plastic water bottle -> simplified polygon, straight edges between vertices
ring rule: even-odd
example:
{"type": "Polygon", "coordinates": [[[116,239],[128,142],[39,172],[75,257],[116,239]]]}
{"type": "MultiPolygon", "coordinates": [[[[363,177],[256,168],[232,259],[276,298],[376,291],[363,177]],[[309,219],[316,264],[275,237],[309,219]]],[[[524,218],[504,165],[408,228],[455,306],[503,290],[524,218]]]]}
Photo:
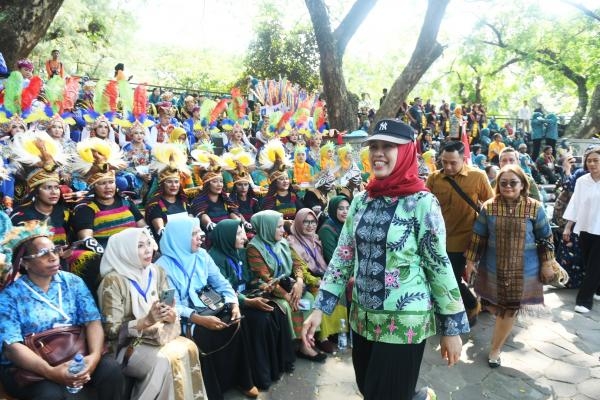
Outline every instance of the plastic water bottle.
{"type": "MultiPolygon", "coordinates": [[[[70,363],[68,369],[68,373],[71,375],[77,375],[86,368],[86,364],[82,355],[78,353],[73,359],[70,363]]],[[[79,387],[75,387],[67,386],[66,388],[68,392],[73,394],[79,392],[83,386],[79,387]]]]}
{"type": "Polygon", "coordinates": [[[347,341],[347,331],[346,320],[344,319],[340,319],[340,331],[338,334],[338,349],[341,353],[342,352],[347,349],[348,342],[347,341]]]}

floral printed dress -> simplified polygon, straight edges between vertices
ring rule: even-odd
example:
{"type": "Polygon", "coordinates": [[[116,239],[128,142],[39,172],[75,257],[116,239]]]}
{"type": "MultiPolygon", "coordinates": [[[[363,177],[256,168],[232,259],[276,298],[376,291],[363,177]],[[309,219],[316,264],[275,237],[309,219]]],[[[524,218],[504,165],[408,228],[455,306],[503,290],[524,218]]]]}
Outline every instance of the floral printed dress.
{"type": "Polygon", "coordinates": [[[445,228],[439,204],[435,196],[427,192],[420,192],[404,197],[386,197],[370,198],[366,192],[361,192],[353,202],[324,279],[314,307],[331,314],[350,277],[355,277],[350,316],[350,325],[354,331],[368,340],[400,344],[419,343],[436,333],[435,316],[439,319],[443,335],[449,336],[469,332],[469,327],[458,287],[445,249],[446,237],[445,228]]]}

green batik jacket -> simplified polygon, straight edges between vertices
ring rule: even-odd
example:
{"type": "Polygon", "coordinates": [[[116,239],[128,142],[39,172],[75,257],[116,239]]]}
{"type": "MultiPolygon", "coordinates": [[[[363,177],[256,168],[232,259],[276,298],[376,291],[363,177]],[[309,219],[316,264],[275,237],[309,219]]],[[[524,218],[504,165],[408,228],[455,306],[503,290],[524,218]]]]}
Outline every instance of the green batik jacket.
{"type": "Polygon", "coordinates": [[[323,279],[314,307],[330,315],[351,276],[355,278],[352,294],[350,325],[354,331],[369,340],[390,343],[404,344],[419,343],[436,333],[435,317],[438,316],[443,336],[451,336],[469,332],[469,325],[455,277],[445,249],[446,237],[445,227],[439,204],[435,196],[428,192],[420,192],[404,197],[386,197],[370,198],[365,191],[354,198],[332,259],[323,279]]]}

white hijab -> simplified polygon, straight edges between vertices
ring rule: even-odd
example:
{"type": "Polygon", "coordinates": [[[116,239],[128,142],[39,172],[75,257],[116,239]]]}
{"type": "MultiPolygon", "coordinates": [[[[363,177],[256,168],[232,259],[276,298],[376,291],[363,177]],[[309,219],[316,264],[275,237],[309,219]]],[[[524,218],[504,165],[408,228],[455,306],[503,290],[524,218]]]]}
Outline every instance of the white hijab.
{"type": "Polygon", "coordinates": [[[129,290],[131,297],[132,311],[136,319],[141,318],[147,315],[153,303],[159,299],[158,294],[158,276],[156,268],[151,264],[145,268],[142,265],[138,252],[138,243],[142,234],[147,237],[156,245],[153,239],[145,228],[128,228],[118,233],[113,235],[109,238],[105,252],[101,260],[100,267],[100,274],[102,278],[109,273],[113,271],[126,278],[129,286],[129,290]],[[148,288],[145,299],[134,286],[131,280],[135,281],[142,290],[148,288]],[[150,277],[152,273],[152,280],[149,287],[148,284],[150,277]]]}

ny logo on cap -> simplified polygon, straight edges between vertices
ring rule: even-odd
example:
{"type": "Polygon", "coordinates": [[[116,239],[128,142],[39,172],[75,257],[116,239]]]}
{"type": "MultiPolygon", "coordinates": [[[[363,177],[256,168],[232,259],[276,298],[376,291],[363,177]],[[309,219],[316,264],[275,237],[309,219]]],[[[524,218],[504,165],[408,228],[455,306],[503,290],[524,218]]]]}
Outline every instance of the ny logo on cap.
{"type": "Polygon", "coordinates": [[[387,130],[387,122],[381,122],[379,126],[379,131],[383,131],[387,130]]]}

